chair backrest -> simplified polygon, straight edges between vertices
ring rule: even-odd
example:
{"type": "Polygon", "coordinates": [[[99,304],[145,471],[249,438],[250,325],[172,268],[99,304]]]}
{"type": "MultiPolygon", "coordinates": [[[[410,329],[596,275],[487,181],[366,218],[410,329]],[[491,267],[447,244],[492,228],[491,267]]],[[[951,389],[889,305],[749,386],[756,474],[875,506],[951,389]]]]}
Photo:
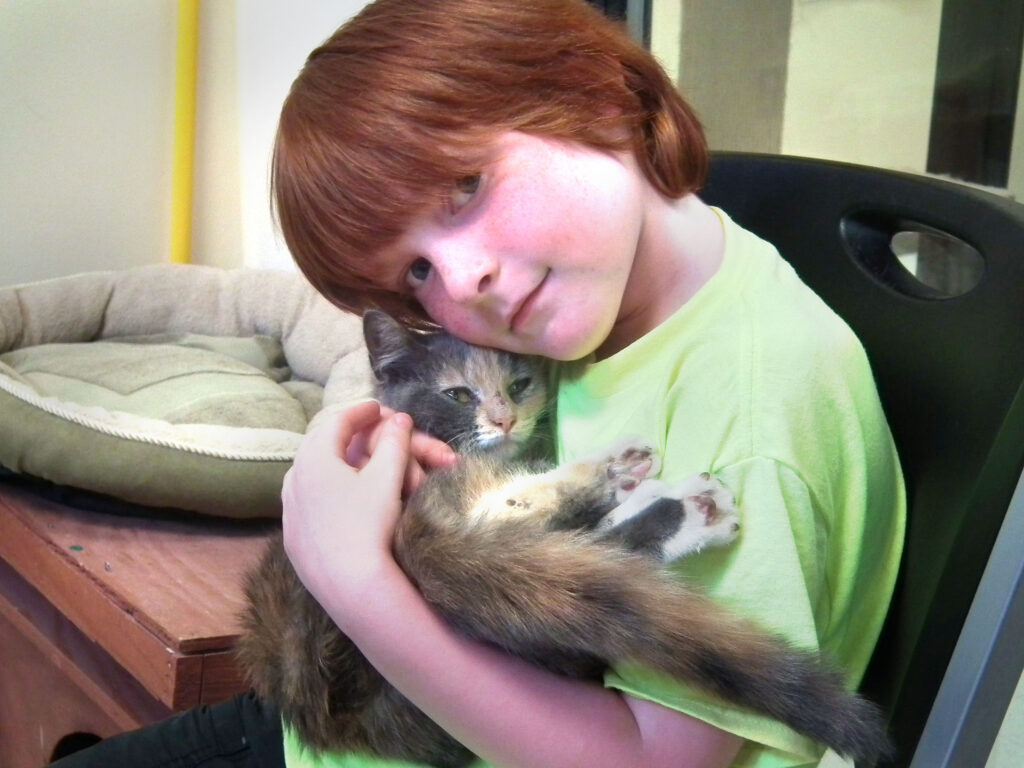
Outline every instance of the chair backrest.
{"type": "MultiPolygon", "coordinates": [[[[738,153],[715,153],[703,199],[727,211],[737,222],[775,244],[804,280],[853,327],[868,352],[905,472],[909,497],[908,533],[897,594],[862,688],[887,709],[899,755],[890,765],[910,765],[1024,465],[1024,206],[989,193],[935,179],[819,160],[738,153]],[[926,232],[918,256],[922,269],[946,274],[937,290],[919,281],[892,250],[894,235],[926,232]],[[947,260],[948,244],[929,239],[934,233],[946,233],[976,249],[975,261],[956,254],[947,260]]],[[[1004,670],[993,710],[993,737],[1021,670],[1019,657],[1015,669],[1004,670]]]]}

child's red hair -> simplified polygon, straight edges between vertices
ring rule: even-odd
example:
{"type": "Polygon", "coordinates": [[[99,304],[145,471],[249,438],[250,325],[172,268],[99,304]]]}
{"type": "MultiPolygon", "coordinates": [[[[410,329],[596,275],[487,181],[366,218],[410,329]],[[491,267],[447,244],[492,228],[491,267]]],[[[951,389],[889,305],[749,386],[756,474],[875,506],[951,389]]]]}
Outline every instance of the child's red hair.
{"type": "Polygon", "coordinates": [[[374,305],[411,322],[423,322],[423,312],[411,297],[383,287],[375,275],[373,254],[398,239],[414,218],[451,191],[456,180],[479,171],[488,138],[512,129],[608,150],[633,150],[648,181],[666,197],[678,198],[702,186],[706,172],[707,148],[699,121],[651,55],[619,26],[580,0],[376,0],[310,54],[283,107],[274,152],[271,184],[279,223],[294,258],[312,284],[338,305],[357,312],[374,305]]]}

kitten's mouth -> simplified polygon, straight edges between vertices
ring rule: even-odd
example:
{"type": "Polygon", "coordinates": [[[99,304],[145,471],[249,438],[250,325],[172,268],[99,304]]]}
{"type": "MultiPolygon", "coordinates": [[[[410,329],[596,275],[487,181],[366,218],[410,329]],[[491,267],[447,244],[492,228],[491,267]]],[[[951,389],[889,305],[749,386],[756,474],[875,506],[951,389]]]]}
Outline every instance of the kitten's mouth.
{"type": "Polygon", "coordinates": [[[497,452],[510,450],[516,447],[517,441],[513,438],[511,434],[494,434],[480,437],[476,441],[476,447],[480,450],[487,452],[497,452]]]}

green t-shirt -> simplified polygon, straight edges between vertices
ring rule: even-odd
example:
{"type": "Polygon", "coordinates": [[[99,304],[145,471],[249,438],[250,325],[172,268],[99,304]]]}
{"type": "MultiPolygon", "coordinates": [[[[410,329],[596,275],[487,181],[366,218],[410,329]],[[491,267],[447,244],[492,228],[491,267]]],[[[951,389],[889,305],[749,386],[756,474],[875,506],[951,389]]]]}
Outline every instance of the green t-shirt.
{"type": "MultiPolygon", "coordinates": [[[[801,282],[773,247],[723,217],[727,246],[722,267],[692,299],[657,329],[612,357],[586,366],[579,378],[564,379],[557,390],[560,461],[589,456],[595,448],[633,434],[645,438],[662,450],[662,478],[671,482],[701,471],[712,471],[737,494],[742,518],[742,534],[731,546],[682,559],[674,566],[680,574],[705,585],[717,599],[806,647],[823,649],[847,668],[851,685],[861,677],[880,629],[893,586],[902,543],[905,506],[901,474],[864,352],[849,328],[801,282]]],[[[686,713],[749,739],[734,766],[773,768],[817,763],[823,750],[776,722],[719,704],[678,683],[639,668],[622,666],[607,675],[606,685],[686,713]]],[[[423,768],[354,754],[311,754],[286,728],[285,753],[288,768],[423,768]]]]}
{"type": "MultiPolygon", "coordinates": [[[[716,599],[807,648],[821,648],[846,668],[851,685],[860,680],[876,641],[891,596],[902,545],[905,505],[901,472],[865,353],[850,329],[798,277],[773,247],[721,215],[726,233],[725,259],[719,270],[697,294],[658,328],[612,357],[587,367],[578,379],[562,383],[558,395],[559,460],[573,460],[628,434],[640,435],[661,449],[663,460],[662,479],[673,482],[700,471],[711,471],[737,494],[742,522],[740,538],[730,546],[682,559],[673,566],[678,573],[704,585],[716,599]]],[[[682,685],[639,668],[620,666],[606,676],[606,685],[686,713],[748,739],[735,766],[764,768],[818,763],[823,749],[777,722],[720,704],[682,685]]]]}

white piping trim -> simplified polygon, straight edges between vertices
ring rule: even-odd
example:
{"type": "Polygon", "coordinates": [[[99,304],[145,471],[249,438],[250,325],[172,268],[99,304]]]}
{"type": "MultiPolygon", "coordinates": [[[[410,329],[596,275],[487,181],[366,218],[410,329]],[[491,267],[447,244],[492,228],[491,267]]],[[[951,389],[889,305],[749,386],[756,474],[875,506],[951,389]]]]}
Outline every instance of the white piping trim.
{"type": "Polygon", "coordinates": [[[113,412],[97,407],[87,407],[40,395],[24,384],[0,374],[0,390],[29,405],[53,416],[103,434],[127,440],[149,444],[204,456],[237,461],[269,461],[280,462],[293,461],[301,435],[279,429],[236,427],[196,424],[180,425],[121,412],[113,412]],[[268,448],[246,450],[230,445],[231,440],[225,440],[225,431],[231,436],[248,438],[244,442],[268,444],[268,448]],[[118,421],[147,426],[151,432],[119,425],[118,421]],[[292,447],[281,449],[281,443],[291,443],[292,447]]]}

